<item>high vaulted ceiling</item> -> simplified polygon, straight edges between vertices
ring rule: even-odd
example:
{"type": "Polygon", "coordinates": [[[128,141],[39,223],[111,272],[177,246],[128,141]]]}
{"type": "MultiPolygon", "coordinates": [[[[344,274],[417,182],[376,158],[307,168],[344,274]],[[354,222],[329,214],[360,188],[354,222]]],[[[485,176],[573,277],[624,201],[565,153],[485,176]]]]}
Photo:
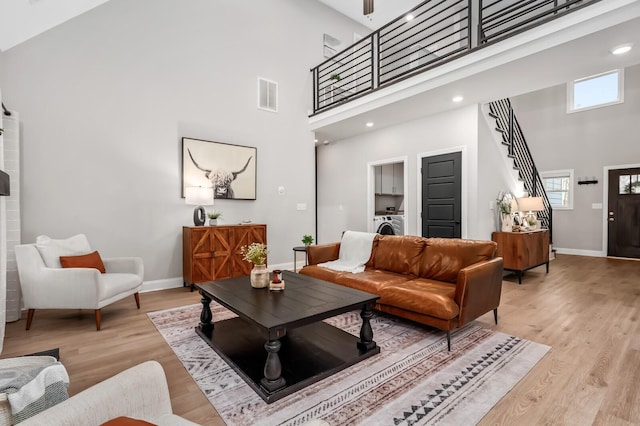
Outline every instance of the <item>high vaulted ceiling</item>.
{"type": "MultiPolygon", "coordinates": [[[[96,7],[110,0],[0,0],[0,51],[4,51],[21,43],[96,7]]],[[[374,0],[374,14],[363,16],[363,5],[362,0],[317,0],[373,30],[378,28],[424,0],[374,0]]]]}

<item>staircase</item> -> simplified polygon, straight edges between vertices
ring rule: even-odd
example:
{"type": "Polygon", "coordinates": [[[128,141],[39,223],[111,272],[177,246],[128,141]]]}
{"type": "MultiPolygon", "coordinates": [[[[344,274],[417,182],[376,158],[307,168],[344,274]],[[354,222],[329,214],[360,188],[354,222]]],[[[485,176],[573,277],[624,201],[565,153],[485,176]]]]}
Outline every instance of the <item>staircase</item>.
{"type": "Polygon", "coordinates": [[[506,146],[507,150],[507,156],[513,160],[513,167],[518,172],[518,176],[524,188],[531,196],[542,197],[545,210],[537,213],[538,218],[543,228],[549,228],[550,240],[553,243],[552,220],[552,208],[546,193],[542,179],[539,174],[527,144],[521,128],[515,115],[509,99],[503,99],[489,103],[489,116],[495,119],[496,126],[495,130],[501,133],[502,137],[502,144],[506,146]]]}

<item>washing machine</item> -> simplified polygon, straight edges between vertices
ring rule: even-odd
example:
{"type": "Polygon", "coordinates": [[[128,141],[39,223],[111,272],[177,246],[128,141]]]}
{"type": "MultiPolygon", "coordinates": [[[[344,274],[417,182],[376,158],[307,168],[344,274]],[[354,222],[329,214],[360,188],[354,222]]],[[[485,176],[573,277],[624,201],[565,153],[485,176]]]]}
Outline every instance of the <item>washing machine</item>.
{"type": "Polygon", "coordinates": [[[404,219],[405,221],[404,215],[389,215],[391,216],[387,216],[391,219],[391,223],[394,233],[394,235],[404,235],[404,219]]]}
{"type": "Polygon", "coordinates": [[[374,216],[374,232],[383,235],[396,235],[394,231],[392,220],[392,216],[374,216]]]}

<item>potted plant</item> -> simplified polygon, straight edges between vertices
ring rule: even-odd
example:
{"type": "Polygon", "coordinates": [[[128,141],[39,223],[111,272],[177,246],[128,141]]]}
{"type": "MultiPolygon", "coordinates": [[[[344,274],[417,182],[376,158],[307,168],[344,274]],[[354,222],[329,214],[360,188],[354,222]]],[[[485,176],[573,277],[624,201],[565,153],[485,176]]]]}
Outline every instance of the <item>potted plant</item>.
{"type": "Polygon", "coordinates": [[[339,81],[341,80],[341,78],[340,74],[336,73],[335,73],[330,76],[331,81],[332,80],[339,81]]]}
{"type": "Polygon", "coordinates": [[[496,202],[500,216],[501,220],[501,228],[502,232],[512,232],[513,223],[512,216],[512,204],[515,200],[510,193],[500,193],[500,194],[496,202]]]}
{"type": "Polygon", "coordinates": [[[310,235],[305,235],[307,234],[303,235],[302,240],[301,240],[304,245],[307,246],[311,245],[314,241],[313,237],[310,235]]]}
{"type": "Polygon", "coordinates": [[[252,287],[257,288],[264,288],[268,286],[269,282],[269,273],[266,266],[266,262],[268,251],[267,247],[265,244],[253,242],[250,246],[241,246],[241,253],[243,256],[243,260],[250,262],[254,265],[251,271],[250,278],[252,287]]]}
{"type": "Polygon", "coordinates": [[[214,211],[210,213],[207,213],[207,217],[209,218],[209,225],[213,226],[217,225],[217,221],[222,215],[222,213],[220,212],[214,211]]]}

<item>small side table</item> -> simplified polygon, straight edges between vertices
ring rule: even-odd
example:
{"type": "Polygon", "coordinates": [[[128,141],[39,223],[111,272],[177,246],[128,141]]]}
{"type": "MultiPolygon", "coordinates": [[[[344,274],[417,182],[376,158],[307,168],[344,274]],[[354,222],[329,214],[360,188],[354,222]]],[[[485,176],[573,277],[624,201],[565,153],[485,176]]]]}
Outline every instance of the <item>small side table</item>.
{"type": "Polygon", "coordinates": [[[293,247],[294,257],[294,272],[297,272],[296,264],[297,260],[297,253],[300,252],[304,252],[305,258],[305,267],[307,264],[307,256],[306,254],[307,250],[307,246],[296,246],[298,247],[293,247]]]}

